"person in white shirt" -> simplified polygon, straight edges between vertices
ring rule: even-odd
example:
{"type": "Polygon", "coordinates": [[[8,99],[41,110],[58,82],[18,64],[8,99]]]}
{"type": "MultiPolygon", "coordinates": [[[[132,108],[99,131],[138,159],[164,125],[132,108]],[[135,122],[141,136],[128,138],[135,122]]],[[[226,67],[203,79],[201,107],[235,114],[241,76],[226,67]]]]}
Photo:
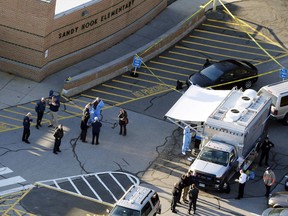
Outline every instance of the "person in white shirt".
{"type": "Polygon", "coordinates": [[[235,180],[239,183],[238,196],[237,198],[236,196],[236,199],[240,199],[243,198],[244,192],[245,182],[246,184],[247,178],[247,173],[246,175],[242,169],[240,171],[240,175],[238,179],[235,180]]]}

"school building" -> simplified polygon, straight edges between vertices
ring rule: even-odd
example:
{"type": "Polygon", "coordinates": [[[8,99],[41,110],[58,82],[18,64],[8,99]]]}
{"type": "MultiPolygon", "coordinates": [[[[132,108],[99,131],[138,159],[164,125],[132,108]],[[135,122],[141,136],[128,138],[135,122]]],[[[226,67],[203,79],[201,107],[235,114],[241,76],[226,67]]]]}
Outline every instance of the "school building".
{"type": "Polygon", "coordinates": [[[90,57],[114,45],[141,28],[167,7],[167,0],[1,0],[0,5],[0,70],[39,82],[48,76],[58,71],[90,57]]]}

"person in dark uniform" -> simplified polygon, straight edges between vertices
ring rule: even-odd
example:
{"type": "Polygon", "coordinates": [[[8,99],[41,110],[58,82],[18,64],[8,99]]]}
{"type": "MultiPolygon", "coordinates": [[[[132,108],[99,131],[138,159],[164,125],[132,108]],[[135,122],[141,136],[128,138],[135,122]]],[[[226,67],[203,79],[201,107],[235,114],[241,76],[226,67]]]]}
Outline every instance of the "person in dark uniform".
{"type": "Polygon", "coordinates": [[[176,213],[176,207],[178,200],[181,195],[178,183],[174,183],[174,186],[172,192],[172,196],[171,209],[173,213],[176,213]]]}
{"type": "Polygon", "coordinates": [[[30,122],[32,122],[32,115],[29,111],[24,118],[23,121],[23,130],[22,141],[28,144],[30,144],[29,140],[28,139],[30,135],[30,122]]]}
{"type": "Polygon", "coordinates": [[[119,134],[122,135],[122,130],[123,132],[123,136],[126,136],[127,130],[126,131],[126,126],[128,123],[128,116],[127,112],[123,109],[120,109],[118,117],[119,118],[119,122],[120,130],[119,134]]]}
{"type": "Polygon", "coordinates": [[[195,215],[196,212],[196,205],[198,197],[199,191],[199,190],[194,183],[193,185],[192,183],[191,190],[189,192],[189,205],[188,214],[190,214],[192,206],[193,204],[193,209],[195,215]]]}
{"type": "Polygon", "coordinates": [[[259,166],[262,166],[262,162],[265,157],[265,165],[268,166],[269,166],[268,162],[269,158],[269,154],[271,147],[274,147],[274,144],[270,141],[268,136],[267,136],[264,141],[261,147],[261,155],[260,159],[259,166]]]}
{"type": "Polygon", "coordinates": [[[42,97],[40,101],[38,101],[35,107],[35,110],[37,114],[36,128],[39,129],[39,125],[40,127],[42,126],[41,123],[46,107],[46,102],[44,97],[42,97]]]}
{"type": "Polygon", "coordinates": [[[57,126],[54,132],[55,141],[54,144],[53,152],[54,154],[58,154],[58,152],[61,152],[60,148],[62,137],[63,139],[64,134],[63,125],[61,124],[59,124],[58,128],[57,126]]]}
{"type": "Polygon", "coordinates": [[[100,129],[102,127],[102,123],[99,121],[98,117],[95,117],[93,122],[92,125],[92,145],[94,145],[94,141],[96,136],[96,145],[100,144],[99,143],[99,139],[100,129]]]}
{"type": "Polygon", "coordinates": [[[199,183],[198,178],[196,172],[197,171],[193,171],[193,173],[190,169],[187,174],[186,172],[187,179],[184,182],[184,186],[182,198],[183,202],[187,203],[188,202],[187,197],[189,190],[191,185],[194,184],[197,186],[198,186],[198,181],[199,183]]]}
{"type": "Polygon", "coordinates": [[[89,109],[90,105],[86,105],[84,110],[83,111],[83,115],[81,119],[81,123],[80,128],[81,129],[80,140],[82,140],[82,142],[86,143],[87,141],[86,142],[87,131],[89,127],[88,125],[88,121],[90,118],[90,114],[89,109]]]}

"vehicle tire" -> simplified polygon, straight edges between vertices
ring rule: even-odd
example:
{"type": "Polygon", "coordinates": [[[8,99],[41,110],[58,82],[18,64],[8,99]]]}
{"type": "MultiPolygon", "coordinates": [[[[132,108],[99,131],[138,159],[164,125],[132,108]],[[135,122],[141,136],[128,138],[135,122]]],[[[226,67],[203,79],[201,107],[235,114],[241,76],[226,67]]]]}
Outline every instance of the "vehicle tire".
{"type": "Polygon", "coordinates": [[[229,194],[231,190],[229,183],[226,181],[224,181],[222,188],[222,192],[227,193],[225,194],[229,194]]]}
{"type": "Polygon", "coordinates": [[[243,87],[244,89],[248,89],[252,87],[252,80],[246,80],[244,83],[243,87]]]}
{"type": "Polygon", "coordinates": [[[284,125],[288,125],[288,112],[283,119],[282,121],[284,125]]]}

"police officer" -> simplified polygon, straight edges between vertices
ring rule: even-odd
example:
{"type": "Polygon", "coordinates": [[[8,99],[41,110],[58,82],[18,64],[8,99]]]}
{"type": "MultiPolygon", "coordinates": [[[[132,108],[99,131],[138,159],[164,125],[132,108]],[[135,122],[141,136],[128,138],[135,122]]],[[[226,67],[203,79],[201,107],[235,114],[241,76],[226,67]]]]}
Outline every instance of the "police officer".
{"type": "Polygon", "coordinates": [[[174,183],[174,186],[172,192],[172,196],[171,209],[173,213],[176,213],[176,209],[175,209],[180,196],[181,196],[181,194],[178,183],[174,183]]]}
{"type": "Polygon", "coordinates": [[[269,166],[268,162],[269,158],[269,154],[271,147],[274,147],[274,145],[269,139],[269,137],[268,134],[264,141],[262,145],[261,150],[262,151],[261,154],[259,165],[260,166],[262,166],[262,162],[265,157],[265,165],[268,166],[269,166]]]}
{"type": "Polygon", "coordinates": [[[30,144],[29,140],[28,139],[30,135],[30,122],[32,122],[32,115],[29,111],[24,118],[23,121],[23,130],[22,141],[28,144],[30,144]]]}

